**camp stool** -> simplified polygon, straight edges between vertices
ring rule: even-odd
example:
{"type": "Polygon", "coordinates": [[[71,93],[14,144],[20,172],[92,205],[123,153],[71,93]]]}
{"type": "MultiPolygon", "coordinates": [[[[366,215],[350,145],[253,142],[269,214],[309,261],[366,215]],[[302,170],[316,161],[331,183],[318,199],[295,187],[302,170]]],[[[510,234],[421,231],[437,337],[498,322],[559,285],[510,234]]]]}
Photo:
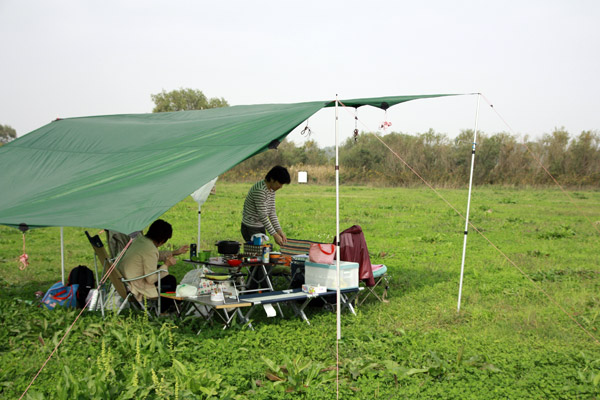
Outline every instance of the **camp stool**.
{"type": "Polygon", "coordinates": [[[377,298],[381,302],[389,302],[385,299],[387,295],[387,291],[389,287],[389,277],[387,273],[387,266],[382,264],[372,265],[373,276],[375,281],[375,285],[371,287],[365,286],[366,291],[364,296],[358,301],[357,305],[361,305],[368,297],[372,295],[377,298]],[[374,290],[381,284],[385,287],[382,295],[381,296],[374,290]]]}

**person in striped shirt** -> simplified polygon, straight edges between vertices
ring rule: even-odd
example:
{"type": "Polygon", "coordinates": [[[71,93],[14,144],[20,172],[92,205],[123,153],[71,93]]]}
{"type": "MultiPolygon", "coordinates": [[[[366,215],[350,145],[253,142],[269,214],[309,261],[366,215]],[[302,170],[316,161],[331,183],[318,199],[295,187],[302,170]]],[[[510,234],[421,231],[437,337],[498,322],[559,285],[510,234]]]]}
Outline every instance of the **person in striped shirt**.
{"type": "Polygon", "coordinates": [[[275,205],[275,192],[281,188],[284,184],[289,184],[291,180],[288,170],[281,166],[274,166],[267,174],[264,179],[258,182],[251,187],[246,197],[244,204],[241,231],[244,240],[249,241],[254,234],[259,233],[270,234],[274,239],[277,244],[281,245],[287,243],[287,238],[280,225],[277,217],[275,205]]]}

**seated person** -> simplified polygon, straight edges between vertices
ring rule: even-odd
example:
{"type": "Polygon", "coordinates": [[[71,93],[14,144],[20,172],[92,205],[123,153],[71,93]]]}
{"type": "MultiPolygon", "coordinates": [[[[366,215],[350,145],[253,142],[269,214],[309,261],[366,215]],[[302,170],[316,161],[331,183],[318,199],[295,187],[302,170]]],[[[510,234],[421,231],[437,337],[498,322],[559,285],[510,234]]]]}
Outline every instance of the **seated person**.
{"type": "MultiPolygon", "coordinates": [[[[163,251],[159,252],[158,248],[166,243],[172,236],[172,226],[164,220],[159,219],[152,223],[145,235],[139,235],[131,244],[119,262],[118,267],[125,279],[129,279],[145,275],[159,269],[164,272],[151,275],[145,278],[129,282],[129,286],[132,293],[138,301],[143,302],[143,298],[153,299],[158,297],[157,284],[160,274],[161,280],[161,288],[162,292],[175,291],[177,285],[175,277],[168,274],[168,268],[176,263],[175,256],[186,252],[189,246],[185,245],[174,251],[163,251]],[[158,266],[159,260],[164,262],[163,266],[158,266]]],[[[166,298],[163,303],[165,311],[172,305],[172,301],[166,298]]]]}

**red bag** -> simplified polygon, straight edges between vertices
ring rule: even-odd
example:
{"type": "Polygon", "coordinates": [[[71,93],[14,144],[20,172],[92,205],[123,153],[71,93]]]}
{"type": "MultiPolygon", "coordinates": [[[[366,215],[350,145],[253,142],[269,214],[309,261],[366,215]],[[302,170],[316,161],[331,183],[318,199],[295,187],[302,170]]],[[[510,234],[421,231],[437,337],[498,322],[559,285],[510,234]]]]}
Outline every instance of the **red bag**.
{"type": "Polygon", "coordinates": [[[311,243],[309,251],[309,259],[311,262],[323,264],[333,264],[335,249],[334,244],[311,243]]]}

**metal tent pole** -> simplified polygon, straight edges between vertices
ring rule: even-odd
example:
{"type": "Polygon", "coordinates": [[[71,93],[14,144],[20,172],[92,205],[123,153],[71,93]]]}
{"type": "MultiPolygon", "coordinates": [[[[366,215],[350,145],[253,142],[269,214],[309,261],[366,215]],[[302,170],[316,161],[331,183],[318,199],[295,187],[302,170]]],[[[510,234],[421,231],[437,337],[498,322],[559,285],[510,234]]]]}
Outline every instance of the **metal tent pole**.
{"type": "Polygon", "coordinates": [[[336,399],[339,399],[339,343],[341,339],[341,326],[340,285],[340,256],[339,205],[339,133],[338,124],[339,126],[338,107],[339,103],[337,94],[336,93],[335,112],[335,167],[336,201],[336,233],[335,237],[336,255],[336,333],[337,331],[336,340],[336,399]]]}
{"type": "Polygon", "coordinates": [[[60,232],[61,252],[61,278],[63,286],[65,285],[65,269],[64,248],[64,228],[60,226],[60,232]]]}
{"type": "Polygon", "coordinates": [[[478,92],[476,113],[474,134],[472,146],[472,152],[469,183],[467,207],[465,220],[465,224],[462,256],[460,276],[459,290],[457,306],[457,312],[460,312],[461,301],[464,271],[468,231],[471,196],[475,156],[477,135],[478,125],[478,118],[480,99],[481,96],[478,92]]]}
{"type": "Polygon", "coordinates": [[[201,250],[201,205],[199,205],[198,208],[198,224],[197,243],[197,252],[199,253],[201,250]]]}
{"type": "Polygon", "coordinates": [[[341,318],[340,295],[340,282],[339,278],[340,272],[340,248],[339,209],[339,163],[338,152],[339,148],[338,109],[338,97],[336,94],[335,119],[335,170],[336,192],[336,256],[336,309],[337,331],[337,340],[341,340],[341,318]]]}

